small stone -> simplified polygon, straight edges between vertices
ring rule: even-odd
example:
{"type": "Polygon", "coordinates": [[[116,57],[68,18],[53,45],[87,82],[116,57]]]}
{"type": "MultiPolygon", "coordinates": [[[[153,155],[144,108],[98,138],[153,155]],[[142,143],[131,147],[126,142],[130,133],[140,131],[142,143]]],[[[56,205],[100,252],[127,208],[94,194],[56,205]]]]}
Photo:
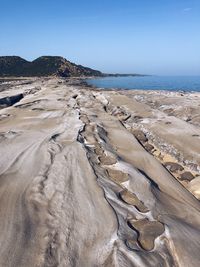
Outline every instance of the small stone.
{"type": "Polygon", "coordinates": [[[148,140],[146,136],[143,132],[144,131],[138,130],[132,130],[133,135],[135,136],[138,141],[143,142],[147,142],[148,140]]]}
{"type": "Polygon", "coordinates": [[[144,147],[148,152],[152,152],[152,151],[154,148],[154,146],[148,143],[147,142],[144,146],[144,147]]]}
{"type": "Polygon", "coordinates": [[[167,162],[163,164],[165,165],[165,166],[168,170],[172,172],[183,171],[184,169],[180,164],[173,162],[167,162]]]}
{"type": "Polygon", "coordinates": [[[181,180],[185,180],[190,181],[194,179],[194,177],[192,173],[190,172],[185,172],[181,174],[180,179],[181,180]]]}
{"type": "Polygon", "coordinates": [[[107,169],[108,176],[115,182],[118,183],[122,183],[128,181],[129,177],[128,173],[125,173],[121,171],[112,169],[107,169]]]}
{"type": "Polygon", "coordinates": [[[130,205],[132,205],[136,207],[140,212],[144,212],[144,213],[149,211],[148,208],[146,208],[142,201],[139,200],[137,196],[133,193],[129,191],[126,189],[122,191],[121,190],[120,195],[121,199],[126,203],[130,205]]]}
{"type": "Polygon", "coordinates": [[[117,161],[115,157],[108,156],[104,154],[100,156],[99,159],[101,163],[101,164],[106,165],[112,165],[116,163],[117,161]]]}
{"type": "Polygon", "coordinates": [[[165,229],[163,224],[157,221],[150,221],[147,219],[137,220],[139,221],[132,220],[128,221],[129,225],[130,225],[139,232],[139,234],[138,241],[142,248],[148,251],[152,250],[154,247],[154,243],[155,239],[163,233],[165,229]]]}

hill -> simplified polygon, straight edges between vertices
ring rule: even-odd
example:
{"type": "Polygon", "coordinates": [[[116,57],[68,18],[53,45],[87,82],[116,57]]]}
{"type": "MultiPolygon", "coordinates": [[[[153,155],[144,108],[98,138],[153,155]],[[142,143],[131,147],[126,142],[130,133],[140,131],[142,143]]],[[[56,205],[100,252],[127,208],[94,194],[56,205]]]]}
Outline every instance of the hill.
{"type": "Polygon", "coordinates": [[[42,56],[31,62],[17,56],[4,56],[0,58],[0,77],[7,77],[15,76],[19,77],[22,76],[26,77],[35,76],[51,76],[70,77],[75,76],[73,77],[90,76],[104,76],[101,72],[81,65],[77,65],[69,61],[62,57],[54,56],[42,56]]]}

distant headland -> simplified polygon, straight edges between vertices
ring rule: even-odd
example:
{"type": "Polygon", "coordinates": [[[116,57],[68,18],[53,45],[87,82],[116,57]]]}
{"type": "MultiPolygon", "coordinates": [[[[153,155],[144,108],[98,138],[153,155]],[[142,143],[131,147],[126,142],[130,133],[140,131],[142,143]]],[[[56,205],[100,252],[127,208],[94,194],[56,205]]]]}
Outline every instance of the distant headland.
{"type": "Polygon", "coordinates": [[[18,77],[35,77],[48,76],[71,77],[87,77],[91,76],[96,77],[117,77],[138,76],[145,76],[138,74],[111,74],[103,73],[97,70],[73,63],[62,57],[58,56],[43,56],[38,58],[31,62],[24,59],[18,56],[2,56],[0,59],[0,77],[12,77],[10,76],[18,77]]]}

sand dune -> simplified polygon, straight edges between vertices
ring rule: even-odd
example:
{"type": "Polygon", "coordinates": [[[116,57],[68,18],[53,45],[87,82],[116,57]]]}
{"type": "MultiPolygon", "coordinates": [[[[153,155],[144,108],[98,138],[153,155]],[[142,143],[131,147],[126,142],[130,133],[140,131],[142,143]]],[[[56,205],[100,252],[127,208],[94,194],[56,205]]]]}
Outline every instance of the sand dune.
{"type": "MultiPolygon", "coordinates": [[[[200,134],[198,120],[186,121],[177,111],[179,107],[177,103],[172,116],[158,106],[154,106],[145,100],[145,92],[135,93],[126,92],[102,91],[86,88],[82,85],[74,85],[75,81],[67,81],[59,79],[31,79],[27,82],[15,81],[0,85],[1,98],[23,93],[25,97],[12,106],[3,106],[0,113],[0,266],[16,267],[41,266],[93,267],[98,266],[113,267],[137,266],[188,267],[199,267],[200,257],[200,204],[198,199],[200,190],[199,173],[200,154],[199,139],[200,134]],[[139,94],[144,97],[139,99],[139,94]]],[[[200,97],[192,94],[189,97],[196,99],[200,97]]],[[[173,101],[168,94],[168,102],[173,101]]],[[[159,97],[151,94],[152,99],[159,97]]],[[[179,97],[174,93],[173,98],[179,97]]]]}

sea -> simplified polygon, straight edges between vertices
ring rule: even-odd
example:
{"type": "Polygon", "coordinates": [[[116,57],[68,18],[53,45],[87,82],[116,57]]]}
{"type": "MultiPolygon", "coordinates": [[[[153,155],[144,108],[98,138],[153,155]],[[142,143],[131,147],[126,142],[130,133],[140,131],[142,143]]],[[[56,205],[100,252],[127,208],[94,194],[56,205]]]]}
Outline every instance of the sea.
{"type": "Polygon", "coordinates": [[[147,90],[157,90],[178,91],[189,92],[193,91],[196,92],[200,92],[200,76],[129,76],[127,77],[105,77],[101,78],[87,79],[86,82],[90,85],[100,88],[112,89],[123,89],[132,90],[136,89],[147,90]]]}

